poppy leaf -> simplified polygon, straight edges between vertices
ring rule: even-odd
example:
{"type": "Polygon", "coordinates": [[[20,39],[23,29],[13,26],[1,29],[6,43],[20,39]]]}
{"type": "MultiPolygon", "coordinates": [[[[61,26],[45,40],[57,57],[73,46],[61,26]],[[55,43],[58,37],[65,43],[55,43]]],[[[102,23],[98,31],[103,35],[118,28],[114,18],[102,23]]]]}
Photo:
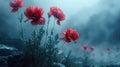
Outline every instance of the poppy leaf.
{"type": "Polygon", "coordinates": [[[57,33],[55,36],[55,40],[58,40],[59,36],[57,33]]]}

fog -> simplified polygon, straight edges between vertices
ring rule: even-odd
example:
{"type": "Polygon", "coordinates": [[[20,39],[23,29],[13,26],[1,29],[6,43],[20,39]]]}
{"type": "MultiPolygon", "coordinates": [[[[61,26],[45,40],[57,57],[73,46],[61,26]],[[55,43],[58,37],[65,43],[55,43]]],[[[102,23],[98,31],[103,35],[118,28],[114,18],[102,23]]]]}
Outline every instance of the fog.
{"type": "MultiPolygon", "coordinates": [[[[96,47],[96,52],[106,48],[120,45],[120,30],[119,32],[120,26],[120,9],[119,0],[23,0],[25,5],[24,7],[19,10],[19,13],[23,13],[25,9],[29,6],[37,6],[43,8],[45,12],[44,14],[44,18],[45,16],[47,21],[47,13],[48,13],[51,6],[56,6],[60,8],[65,14],[65,21],[61,22],[61,26],[55,25],[55,31],[58,32],[65,31],[66,28],[71,28],[76,29],[79,33],[80,37],[76,45],[72,45],[75,43],[69,43],[69,45],[64,45],[65,49],[68,50],[73,50],[73,52],[76,48],[79,50],[80,50],[82,45],[86,44],[90,46],[93,45],[96,47]]],[[[19,24],[18,17],[17,13],[11,13],[11,9],[9,5],[9,2],[13,0],[1,0],[0,3],[0,37],[4,38],[6,37],[19,38],[20,25],[19,24]]],[[[27,23],[23,23],[23,27],[25,30],[25,36],[28,37],[29,37],[32,30],[40,28],[42,26],[32,26],[29,22],[27,23]]],[[[54,19],[55,18],[51,18],[51,22],[50,25],[52,28],[52,22],[54,19]]],[[[26,19],[25,15],[24,17],[24,21],[26,19]]],[[[60,45],[62,43],[61,41],[60,45]]]]}

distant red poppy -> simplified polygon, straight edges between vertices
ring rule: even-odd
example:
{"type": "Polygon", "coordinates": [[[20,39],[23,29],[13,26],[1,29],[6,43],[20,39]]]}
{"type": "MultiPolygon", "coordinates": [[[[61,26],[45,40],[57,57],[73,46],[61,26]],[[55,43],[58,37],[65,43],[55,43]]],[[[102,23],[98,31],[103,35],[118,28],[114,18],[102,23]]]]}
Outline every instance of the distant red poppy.
{"type": "Polygon", "coordinates": [[[23,7],[24,5],[22,1],[23,0],[14,0],[12,3],[11,1],[9,5],[12,7],[12,12],[14,12],[18,11],[18,9],[23,7]]]}
{"type": "Polygon", "coordinates": [[[107,51],[111,51],[111,49],[109,48],[107,48],[107,51]]]}
{"type": "Polygon", "coordinates": [[[50,16],[54,16],[57,20],[57,24],[60,25],[60,21],[61,21],[65,20],[65,16],[61,9],[58,9],[60,8],[53,6],[55,7],[51,7],[50,10],[50,12],[48,14],[49,18],[50,16]]]}
{"type": "Polygon", "coordinates": [[[60,39],[63,40],[66,42],[69,42],[74,41],[76,44],[76,41],[79,37],[79,35],[77,31],[69,28],[64,32],[61,33],[64,34],[64,37],[60,39]]]}
{"type": "Polygon", "coordinates": [[[87,51],[88,50],[88,46],[86,45],[84,45],[82,46],[83,50],[87,51]]]}
{"type": "Polygon", "coordinates": [[[31,7],[28,7],[24,13],[27,18],[28,18],[25,22],[29,20],[31,20],[31,24],[34,25],[39,25],[37,24],[44,25],[45,23],[45,17],[44,19],[43,14],[44,12],[42,8],[40,8],[33,6],[29,6],[31,7]]]}
{"type": "Polygon", "coordinates": [[[94,51],[94,46],[91,46],[90,49],[92,51],[94,51]]]}

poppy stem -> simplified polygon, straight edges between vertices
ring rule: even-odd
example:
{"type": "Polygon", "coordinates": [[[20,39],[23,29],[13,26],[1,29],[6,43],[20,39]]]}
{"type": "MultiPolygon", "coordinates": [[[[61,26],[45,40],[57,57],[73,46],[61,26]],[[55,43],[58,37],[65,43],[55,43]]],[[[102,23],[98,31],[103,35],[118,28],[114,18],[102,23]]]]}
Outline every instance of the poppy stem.
{"type": "Polygon", "coordinates": [[[46,31],[46,35],[48,36],[48,30],[50,19],[49,17],[48,19],[46,31]]]}
{"type": "Polygon", "coordinates": [[[24,39],[24,37],[23,30],[24,32],[23,28],[22,23],[20,23],[21,29],[21,38],[24,39]]]}
{"type": "Polygon", "coordinates": [[[17,11],[18,18],[19,20],[19,11],[17,11]]]}
{"type": "Polygon", "coordinates": [[[65,41],[60,47],[59,49],[61,49],[66,43],[65,41]]]}
{"type": "Polygon", "coordinates": [[[45,43],[44,43],[45,45],[48,37],[48,30],[50,19],[50,17],[48,17],[47,25],[46,30],[46,32],[45,43]]]}
{"type": "Polygon", "coordinates": [[[19,12],[16,13],[18,14],[18,19],[20,23],[20,27],[21,27],[20,35],[22,40],[24,39],[24,33],[23,34],[24,30],[23,31],[22,20],[23,20],[23,15],[21,14],[21,15],[19,15],[19,12]],[[21,16],[19,17],[19,16],[21,16]]]}
{"type": "Polygon", "coordinates": [[[55,26],[55,21],[56,23],[55,19],[54,22],[53,27],[51,31],[51,35],[53,35],[54,28],[55,26]]]}

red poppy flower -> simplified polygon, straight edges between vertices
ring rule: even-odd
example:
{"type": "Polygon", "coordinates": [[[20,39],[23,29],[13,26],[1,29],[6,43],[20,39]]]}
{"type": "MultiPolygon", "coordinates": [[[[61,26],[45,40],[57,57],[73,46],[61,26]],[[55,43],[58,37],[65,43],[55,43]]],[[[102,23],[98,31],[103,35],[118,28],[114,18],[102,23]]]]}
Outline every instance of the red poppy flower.
{"type": "Polygon", "coordinates": [[[50,11],[48,14],[49,18],[51,16],[55,16],[53,17],[57,19],[57,24],[60,25],[60,21],[61,21],[65,20],[65,16],[61,9],[60,9],[57,7],[52,7],[51,6],[50,11]]]}
{"type": "Polygon", "coordinates": [[[17,10],[25,5],[23,4],[22,0],[15,0],[12,2],[10,2],[10,6],[12,7],[12,12],[14,12],[19,11],[17,10]]]}
{"type": "Polygon", "coordinates": [[[37,24],[41,25],[44,25],[45,23],[45,19],[46,18],[42,17],[38,20],[32,20],[31,23],[33,25],[39,25],[37,24]]]}
{"type": "Polygon", "coordinates": [[[61,33],[64,34],[64,37],[60,39],[63,40],[66,42],[69,42],[74,41],[76,44],[76,41],[79,37],[79,35],[77,31],[72,29],[69,29],[69,28],[64,32],[61,33]]]}
{"type": "Polygon", "coordinates": [[[109,48],[107,48],[107,51],[111,51],[111,49],[109,48]]]}
{"type": "Polygon", "coordinates": [[[82,46],[83,50],[87,51],[88,50],[88,46],[86,45],[84,45],[82,46]]]}
{"type": "Polygon", "coordinates": [[[25,22],[29,20],[31,20],[31,24],[34,25],[38,25],[38,24],[42,25],[45,24],[45,19],[46,18],[42,17],[44,12],[42,8],[40,8],[33,6],[29,6],[31,7],[28,7],[24,13],[27,18],[28,18],[25,22]]]}
{"type": "Polygon", "coordinates": [[[94,51],[94,46],[91,46],[90,49],[92,51],[94,51]]]}

